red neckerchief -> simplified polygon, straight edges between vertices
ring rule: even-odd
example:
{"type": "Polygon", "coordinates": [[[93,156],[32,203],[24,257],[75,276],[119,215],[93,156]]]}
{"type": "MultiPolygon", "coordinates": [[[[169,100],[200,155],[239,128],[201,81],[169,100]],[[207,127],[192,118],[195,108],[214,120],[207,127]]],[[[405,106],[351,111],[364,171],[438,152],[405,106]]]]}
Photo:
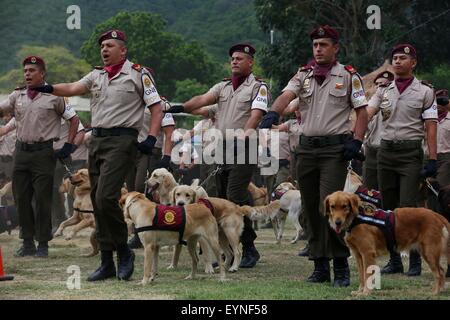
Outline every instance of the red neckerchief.
{"type": "Polygon", "coordinates": [[[448,113],[447,111],[443,112],[438,112],[438,122],[440,122],[445,119],[448,113]]]}
{"type": "Polygon", "coordinates": [[[103,69],[108,73],[108,77],[110,81],[116,74],[120,72],[126,60],[124,60],[116,64],[108,66],[105,66],[103,69]]]}
{"type": "Polygon", "coordinates": [[[301,116],[297,116],[299,117],[296,117],[296,120],[298,124],[301,124],[301,116]]]}
{"type": "Polygon", "coordinates": [[[312,67],[313,69],[313,75],[316,80],[321,86],[330,72],[333,66],[336,65],[337,61],[335,59],[332,63],[328,64],[319,64],[314,60],[312,60],[308,65],[312,67]]]}
{"type": "Polygon", "coordinates": [[[399,78],[395,79],[395,82],[400,94],[401,94],[410,86],[414,79],[414,77],[410,77],[412,78],[399,78]]]}
{"type": "Polygon", "coordinates": [[[32,101],[39,93],[40,92],[27,88],[27,95],[32,101]]]}
{"type": "Polygon", "coordinates": [[[238,75],[232,75],[232,80],[233,90],[235,90],[247,79],[248,75],[244,76],[238,75]]]}

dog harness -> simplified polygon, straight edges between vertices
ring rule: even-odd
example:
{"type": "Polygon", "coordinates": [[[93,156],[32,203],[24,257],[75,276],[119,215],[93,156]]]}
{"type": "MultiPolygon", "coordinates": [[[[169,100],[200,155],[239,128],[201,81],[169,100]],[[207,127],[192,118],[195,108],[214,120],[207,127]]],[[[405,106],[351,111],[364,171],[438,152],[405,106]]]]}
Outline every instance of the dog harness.
{"type": "Polygon", "coordinates": [[[185,208],[181,206],[169,206],[158,204],[155,209],[155,214],[153,220],[152,226],[146,226],[134,229],[137,234],[144,231],[175,231],[179,233],[179,244],[187,245],[187,243],[183,238],[185,228],[186,220],[185,208]]]}
{"type": "MultiPolygon", "coordinates": [[[[185,245],[188,243],[183,240],[184,230],[185,230],[186,218],[185,208],[182,206],[169,206],[158,204],[155,209],[155,213],[152,225],[138,228],[135,229],[136,234],[145,231],[155,230],[162,231],[177,231],[179,234],[179,244],[185,245]]],[[[197,201],[204,205],[213,213],[213,207],[210,201],[202,198],[197,201]]]]}
{"type": "Polygon", "coordinates": [[[84,210],[77,208],[73,208],[73,210],[81,213],[94,213],[94,210],[84,210]]]}
{"type": "Polygon", "coordinates": [[[369,204],[370,204],[376,208],[380,208],[382,203],[382,199],[381,194],[379,191],[373,190],[369,190],[367,187],[359,186],[355,193],[364,203],[369,204]]]}
{"type": "Polygon", "coordinates": [[[395,225],[395,216],[394,212],[378,209],[371,212],[365,209],[360,207],[358,216],[353,220],[347,231],[350,233],[352,229],[356,226],[360,224],[367,224],[372,225],[378,227],[382,231],[385,238],[387,247],[390,253],[396,252],[395,225]]]}
{"type": "Polygon", "coordinates": [[[276,191],[272,192],[271,196],[272,198],[272,200],[280,200],[281,198],[288,190],[283,190],[281,191],[276,191]]]}

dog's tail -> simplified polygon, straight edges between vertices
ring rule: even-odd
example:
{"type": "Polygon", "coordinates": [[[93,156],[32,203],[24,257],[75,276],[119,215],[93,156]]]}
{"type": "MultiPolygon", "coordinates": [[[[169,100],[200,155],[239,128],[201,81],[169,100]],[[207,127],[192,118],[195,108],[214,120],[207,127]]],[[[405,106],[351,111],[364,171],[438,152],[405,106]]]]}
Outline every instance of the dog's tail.
{"type": "Polygon", "coordinates": [[[447,261],[448,266],[450,266],[450,224],[445,217],[437,213],[435,213],[436,215],[439,219],[444,225],[443,229],[442,230],[442,251],[443,249],[442,255],[446,255],[447,261]]]}
{"type": "Polygon", "coordinates": [[[277,215],[280,209],[280,201],[276,200],[265,206],[258,206],[254,207],[248,206],[243,206],[239,207],[239,210],[241,214],[248,217],[252,220],[260,220],[262,221],[268,219],[266,218],[274,219],[277,215]]]}

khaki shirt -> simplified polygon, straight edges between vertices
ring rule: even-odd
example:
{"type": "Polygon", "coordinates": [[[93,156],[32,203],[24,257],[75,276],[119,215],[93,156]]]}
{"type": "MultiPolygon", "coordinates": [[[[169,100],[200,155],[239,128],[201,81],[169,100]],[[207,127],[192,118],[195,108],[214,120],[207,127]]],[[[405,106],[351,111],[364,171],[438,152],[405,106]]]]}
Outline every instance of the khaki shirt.
{"type": "Polygon", "coordinates": [[[61,126],[60,124],[61,118],[68,120],[77,114],[75,112],[68,104],[67,107],[64,98],[44,93],[40,93],[32,100],[28,97],[26,88],[22,88],[16,90],[9,95],[8,99],[0,103],[0,110],[13,112],[16,120],[17,135],[17,139],[26,143],[33,143],[59,139],[61,126]]]}
{"type": "Polygon", "coordinates": [[[15,150],[15,146],[17,138],[15,122],[15,118],[14,117],[4,126],[7,127],[11,127],[15,129],[11,131],[10,131],[6,134],[0,138],[0,156],[12,156],[15,150]]]}
{"type": "Polygon", "coordinates": [[[389,86],[378,88],[376,92],[369,101],[369,106],[377,109],[381,113],[383,128],[381,135],[381,139],[393,141],[398,140],[422,140],[424,137],[424,120],[432,120],[437,121],[437,106],[433,89],[422,83],[415,77],[410,86],[400,95],[394,80],[389,86]]]}
{"type": "Polygon", "coordinates": [[[91,104],[92,127],[110,128],[117,127],[122,127],[133,128],[139,131],[142,127],[144,110],[146,106],[150,106],[161,101],[153,80],[145,68],[143,68],[139,71],[133,68],[133,64],[127,59],[120,72],[109,81],[108,74],[104,69],[95,69],[79,81],[92,93],[91,104]]]}
{"type": "Polygon", "coordinates": [[[344,65],[338,63],[331,68],[329,75],[320,86],[314,78],[312,68],[300,68],[296,75],[292,77],[288,84],[282,91],[289,90],[299,97],[300,103],[299,109],[301,114],[302,124],[302,133],[306,136],[325,136],[350,133],[351,129],[350,112],[354,109],[365,107],[367,103],[362,82],[360,76],[356,73],[351,73],[345,69],[344,65]]]}
{"type": "Polygon", "coordinates": [[[208,92],[215,97],[217,105],[216,120],[215,124],[216,128],[220,130],[225,138],[226,129],[244,129],[245,125],[250,118],[252,110],[257,109],[267,112],[269,100],[269,93],[267,85],[263,82],[255,78],[253,74],[250,74],[248,78],[234,92],[231,80],[226,80],[219,83],[212,87],[208,92]]]}
{"type": "Polygon", "coordinates": [[[448,113],[446,117],[442,121],[437,124],[437,153],[450,153],[450,113],[448,113]]]}
{"type": "MultiPolygon", "coordinates": [[[[144,118],[143,125],[139,133],[138,139],[138,143],[143,141],[148,137],[151,118],[151,113],[150,111],[147,107],[144,112],[144,118]]],[[[161,128],[168,126],[175,126],[175,122],[172,114],[170,113],[165,113],[162,119],[161,124],[161,128]]],[[[155,145],[155,147],[160,148],[162,148],[165,140],[165,136],[163,130],[161,130],[159,134],[156,138],[157,138],[155,145]]]]}
{"type": "Polygon", "coordinates": [[[380,147],[381,141],[381,136],[383,128],[383,124],[382,117],[380,113],[377,113],[368,124],[368,129],[366,135],[365,145],[372,148],[376,148],[380,147]]]}

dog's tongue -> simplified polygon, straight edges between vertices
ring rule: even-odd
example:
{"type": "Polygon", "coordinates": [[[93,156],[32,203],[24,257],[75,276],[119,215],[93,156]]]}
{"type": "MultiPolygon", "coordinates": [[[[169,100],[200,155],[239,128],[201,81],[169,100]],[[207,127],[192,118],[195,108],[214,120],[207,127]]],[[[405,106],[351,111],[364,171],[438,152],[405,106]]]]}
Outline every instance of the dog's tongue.
{"type": "Polygon", "coordinates": [[[340,234],[341,228],[340,226],[336,226],[336,233],[339,234],[340,234]]]}

